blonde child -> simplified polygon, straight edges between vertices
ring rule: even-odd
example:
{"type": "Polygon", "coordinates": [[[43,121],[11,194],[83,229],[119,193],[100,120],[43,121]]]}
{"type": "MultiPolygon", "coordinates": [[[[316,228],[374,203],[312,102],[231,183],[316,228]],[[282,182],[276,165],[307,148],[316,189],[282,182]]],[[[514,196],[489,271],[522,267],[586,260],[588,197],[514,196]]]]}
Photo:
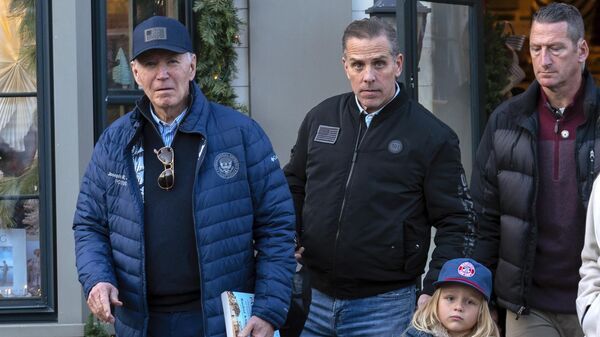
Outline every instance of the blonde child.
{"type": "Polygon", "coordinates": [[[409,327],[402,335],[402,337],[499,337],[499,332],[491,316],[488,305],[492,287],[492,279],[491,272],[484,266],[469,258],[460,258],[447,261],[441,269],[438,279],[433,285],[436,289],[431,299],[427,304],[422,306],[416,311],[409,327]]]}

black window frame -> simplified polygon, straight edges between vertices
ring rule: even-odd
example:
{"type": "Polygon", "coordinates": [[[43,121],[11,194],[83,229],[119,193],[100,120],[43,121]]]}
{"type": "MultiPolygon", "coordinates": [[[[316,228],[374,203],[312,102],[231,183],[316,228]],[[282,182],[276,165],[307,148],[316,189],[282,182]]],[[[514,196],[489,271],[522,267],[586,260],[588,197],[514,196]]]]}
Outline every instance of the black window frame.
{"type": "Polygon", "coordinates": [[[37,92],[27,93],[0,93],[0,97],[37,97],[38,125],[38,144],[39,196],[30,196],[22,195],[17,198],[39,198],[39,215],[41,262],[41,286],[43,292],[41,297],[19,297],[0,300],[0,323],[33,322],[56,322],[58,310],[57,303],[56,256],[56,235],[54,165],[54,129],[53,92],[52,83],[53,73],[52,68],[53,60],[51,40],[52,33],[51,16],[51,0],[37,0],[35,4],[36,8],[36,70],[37,92]]]}
{"type": "MultiPolygon", "coordinates": [[[[484,59],[483,40],[484,35],[483,28],[483,3],[479,0],[421,0],[432,3],[440,3],[452,5],[462,5],[470,7],[469,15],[470,47],[470,59],[475,61],[470,63],[471,99],[472,112],[471,117],[471,123],[473,151],[473,159],[487,122],[487,117],[485,113],[485,94],[483,90],[485,84],[484,59]]],[[[418,100],[418,90],[417,27],[417,0],[396,0],[396,24],[399,44],[404,50],[404,69],[399,80],[404,83],[412,99],[418,100]]]]}

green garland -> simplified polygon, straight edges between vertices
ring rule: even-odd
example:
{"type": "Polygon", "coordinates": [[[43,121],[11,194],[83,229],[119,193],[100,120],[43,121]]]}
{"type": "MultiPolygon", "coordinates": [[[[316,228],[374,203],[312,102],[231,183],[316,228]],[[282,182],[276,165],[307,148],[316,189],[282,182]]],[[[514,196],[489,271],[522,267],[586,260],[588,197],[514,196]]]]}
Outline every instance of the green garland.
{"type": "MultiPolygon", "coordinates": [[[[39,176],[37,157],[21,176],[15,177],[4,177],[0,179],[0,195],[12,195],[16,196],[23,195],[34,195],[38,194],[39,176]]],[[[14,228],[16,225],[13,213],[17,204],[17,200],[11,199],[0,200],[0,228],[14,228]]]]}
{"type": "Polygon", "coordinates": [[[24,62],[28,70],[35,72],[36,64],[36,21],[35,12],[36,14],[35,0],[11,0],[9,7],[10,16],[21,18],[21,23],[19,27],[19,31],[22,45],[19,52],[20,52],[19,59],[24,62]]]}
{"type": "Polygon", "coordinates": [[[508,71],[511,60],[508,53],[508,50],[505,44],[504,27],[496,23],[496,18],[487,11],[484,17],[484,32],[485,36],[484,49],[484,57],[485,77],[486,81],[485,86],[485,107],[486,117],[489,117],[492,112],[505,98],[500,92],[509,84],[509,76],[508,71]]]}
{"type": "Polygon", "coordinates": [[[196,16],[197,27],[197,70],[196,79],[203,92],[209,100],[214,101],[227,106],[231,106],[243,111],[247,111],[246,107],[238,105],[235,101],[237,97],[231,86],[231,82],[237,71],[235,64],[237,57],[235,49],[240,43],[239,28],[242,22],[238,17],[232,0],[195,0],[193,10],[196,16]]]}

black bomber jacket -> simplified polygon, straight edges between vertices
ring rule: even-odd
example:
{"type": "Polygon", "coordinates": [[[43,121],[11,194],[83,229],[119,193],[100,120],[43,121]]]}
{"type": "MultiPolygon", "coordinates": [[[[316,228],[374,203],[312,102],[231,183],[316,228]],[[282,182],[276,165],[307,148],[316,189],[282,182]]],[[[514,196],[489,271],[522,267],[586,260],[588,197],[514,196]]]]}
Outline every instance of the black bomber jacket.
{"type": "Polygon", "coordinates": [[[416,283],[423,272],[427,260],[432,227],[436,227],[435,248],[423,291],[430,294],[434,291],[431,283],[436,279],[442,264],[449,258],[468,256],[474,244],[475,232],[475,217],[460,157],[459,142],[455,133],[421,105],[409,99],[403,87],[400,92],[372,121],[368,129],[361,121],[354,94],[348,93],[329,98],[311,110],[305,118],[300,128],[290,161],[284,169],[296,206],[301,245],[305,248],[302,261],[310,270],[311,286],[335,298],[357,298],[371,296],[416,283]]]}

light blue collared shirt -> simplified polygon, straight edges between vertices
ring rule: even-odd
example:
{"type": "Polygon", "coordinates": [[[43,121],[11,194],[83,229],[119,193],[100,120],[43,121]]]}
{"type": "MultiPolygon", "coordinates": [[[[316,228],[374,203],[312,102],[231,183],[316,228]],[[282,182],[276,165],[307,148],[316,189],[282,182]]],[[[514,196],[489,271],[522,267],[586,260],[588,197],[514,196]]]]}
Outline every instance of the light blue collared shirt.
{"type": "Polygon", "coordinates": [[[153,110],[152,106],[150,104],[150,109],[151,115],[157,126],[157,129],[165,145],[170,147],[173,140],[177,130],[179,124],[187,112],[187,108],[183,110],[183,112],[176,117],[174,121],[168,124],[163,121],[157,116],[153,110]]]}
{"type": "Polygon", "coordinates": [[[379,109],[376,111],[369,113],[362,107],[359,101],[357,96],[355,94],[355,100],[359,110],[359,114],[362,115],[364,112],[365,116],[365,124],[369,127],[372,120],[377,114],[379,114],[382,109],[394,99],[398,95],[400,91],[400,87],[398,83],[396,82],[395,81],[396,89],[394,96],[379,109]]]}

